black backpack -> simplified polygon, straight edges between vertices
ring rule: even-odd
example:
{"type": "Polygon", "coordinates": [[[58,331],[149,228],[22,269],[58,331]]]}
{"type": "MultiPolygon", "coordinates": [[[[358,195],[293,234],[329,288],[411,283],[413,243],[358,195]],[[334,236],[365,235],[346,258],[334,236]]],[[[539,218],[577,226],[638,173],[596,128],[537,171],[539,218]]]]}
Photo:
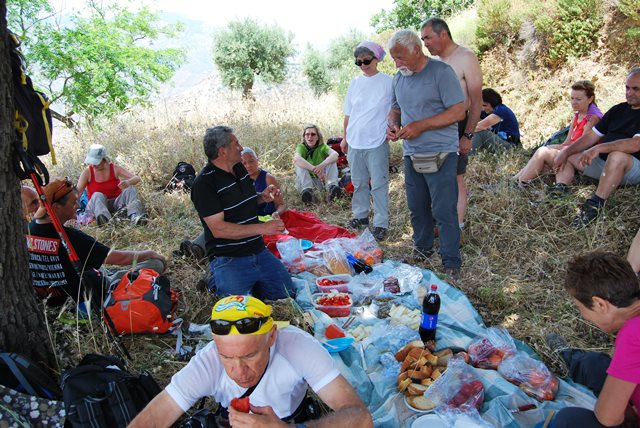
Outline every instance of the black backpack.
{"type": "Polygon", "coordinates": [[[0,353],[0,382],[1,384],[14,390],[25,394],[53,400],[60,400],[62,396],[62,392],[55,380],[27,358],[18,354],[12,353],[0,353]]]}
{"type": "Polygon", "coordinates": [[[134,418],[161,390],[153,378],[146,372],[138,376],[133,375],[127,371],[124,362],[115,356],[104,356],[96,354],[87,354],[77,367],[68,370],[63,373],[61,382],[63,398],[67,415],[65,426],[74,428],[121,427],[126,427],[134,418]]]}
{"type": "Polygon", "coordinates": [[[173,172],[172,178],[167,186],[167,190],[171,191],[174,190],[183,190],[186,192],[190,192],[191,188],[196,177],[196,172],[193,166],[186,162],[180,161],[176,166],[173,172]]]}
{"type": "Polygon", "coordinates": [[[20,50],[20,42],[17,36],[9,30],[11,64],[13,78],[16,127],[16,138],[21,142],[23,147],[30,155],[39,156],[51,153],[52,165],[57,164],[52,144],[52,116],[49,108],[50,102],[46,95],[34,89],[31,79],[26,73],[26,67],[24,57],[20,50]]]}

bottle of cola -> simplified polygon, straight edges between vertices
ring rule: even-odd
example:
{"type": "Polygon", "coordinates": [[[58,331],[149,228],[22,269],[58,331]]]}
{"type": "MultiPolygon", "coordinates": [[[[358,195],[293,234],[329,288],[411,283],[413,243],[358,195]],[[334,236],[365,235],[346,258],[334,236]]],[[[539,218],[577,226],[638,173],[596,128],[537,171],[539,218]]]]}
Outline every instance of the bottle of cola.
{"type": "Polygon", "coordinates": [[[430,290],[423,299],[421,323],[419,329],[420,338],[425,344],[430,341],[435,341],[439,309],[440,309],[441,303],[440,297],[437,291],[437,285],[432,284],[430,290]]]}

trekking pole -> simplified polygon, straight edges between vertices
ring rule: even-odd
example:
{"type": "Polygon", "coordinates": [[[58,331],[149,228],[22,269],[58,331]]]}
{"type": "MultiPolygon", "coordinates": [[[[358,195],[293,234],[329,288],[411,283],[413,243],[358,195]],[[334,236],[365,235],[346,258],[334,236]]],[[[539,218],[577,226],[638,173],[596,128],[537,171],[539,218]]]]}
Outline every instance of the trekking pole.
{"type": "MultiPolygon", "coordinates": [[[[18,162],[14,165],[20,169],[15,171],[20,178],[29,177],[33,183],[36,191],[50,218],[73,267],[78,277],[81,284],[85,290],[91,290],[90,284],[87,284],[86,278],[81,274],[84,270],[76,251],[70,242],[67,234],[59,220],[53,211],[51,201],[47,200],[42,187],[48,182],[48,174],[43,164],[38,160],[40,163],[39,167],[44,169],[45,181],[39,176],[32,158],[26,151],[18,141],[15,145],[15,151],[18,157],[18,162]]],[[[102,304],[100,311],[107,322],[107,332],[120,354],[126,356],[130,361],[132,358],[126,347],[121,343],[119,339],[114,333],[116,330],[113,322],[107,312],[102,310],[102,304]]]]}

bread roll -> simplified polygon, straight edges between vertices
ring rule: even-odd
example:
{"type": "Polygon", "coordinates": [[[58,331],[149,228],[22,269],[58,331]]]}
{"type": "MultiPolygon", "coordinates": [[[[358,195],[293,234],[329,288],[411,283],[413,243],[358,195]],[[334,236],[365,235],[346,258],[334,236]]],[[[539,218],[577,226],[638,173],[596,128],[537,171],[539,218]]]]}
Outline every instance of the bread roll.
{"type": "Polygon", "coordinates": [[[409,377],[408,379],[398,382],[398,389],[401,393],[402,392],[412,383],[412,381],[409,377]]]}
{"type": "Polygon", "coordinates": [[[417,396],[408,396],[407,401],[409,405],[417,409],[422,410],[431,410],[436,406],[431,400],[427,398],[423,395],[419,395],[417,396]]]}
{"type": "Polygon", "coordinates": [[[414,396],[419,395],[423,395],[425,391],[426,391],[428,387],[424,385],[416,383],[413,383],[408,386],[407,391],[409,395],[413,395],[414,396]]]}

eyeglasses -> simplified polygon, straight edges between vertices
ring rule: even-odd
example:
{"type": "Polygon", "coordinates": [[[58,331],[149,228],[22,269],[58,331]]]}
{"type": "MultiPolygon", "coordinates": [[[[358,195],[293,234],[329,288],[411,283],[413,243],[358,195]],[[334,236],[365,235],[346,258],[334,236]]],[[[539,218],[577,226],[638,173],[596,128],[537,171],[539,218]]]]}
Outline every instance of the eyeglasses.
{"type": "Polygon", "coordinates": [[[240,334],[249,334],[257,332],[271,317],[253,317],[251,318],[245,318],[234,321],[229,321],[216,319],[210,321],[212,333],[218,335],[228,335],[232,326],[235,326],[240,334]]]}
{"type": "Polygon", "coordinates": [[[373,58],[368,58],[370,59],[362,60],[357,60],[355,61],[355,65],[357,65],[359,67],[363,65],[363,64],[366,65],[372,64],[370,63],[375,59],[373,58]]]}
{"type": "Polygon", "coordinates": [[[64,177],[64,181],[58,186],[52,194],[52,199],[51,203],[53,203],[62,199],[73,190],[74,186],[73,182],[71,182],[68,176],[64,177]],[[56,198],[56,194],[65,187],[69,189],[71,189],[62,195],[56,198]]]}
{"type": "Polygon", "coordinates": [[[316,136],[319,134],[315,133],[305,133],[304,136],[316,136]]]}

